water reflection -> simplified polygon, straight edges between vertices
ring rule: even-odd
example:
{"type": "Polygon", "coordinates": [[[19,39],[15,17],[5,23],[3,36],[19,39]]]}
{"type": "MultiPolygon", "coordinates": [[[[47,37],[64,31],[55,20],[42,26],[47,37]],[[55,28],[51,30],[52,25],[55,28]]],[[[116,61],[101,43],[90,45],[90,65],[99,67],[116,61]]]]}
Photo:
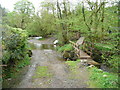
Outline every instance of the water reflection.
{"type": "Polygon", "coordinates": [[[32,50],[37,49],[42,50],[46,49],[55,50],[56,45],[50,44],[46,44],[34,43],[30,43],[30,46],[32,50]]]}

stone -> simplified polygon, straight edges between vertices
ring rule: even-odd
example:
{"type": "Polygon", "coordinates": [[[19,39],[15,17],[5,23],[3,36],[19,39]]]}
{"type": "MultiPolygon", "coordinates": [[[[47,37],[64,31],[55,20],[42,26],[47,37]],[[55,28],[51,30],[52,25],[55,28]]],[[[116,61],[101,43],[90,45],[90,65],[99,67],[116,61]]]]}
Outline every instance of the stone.
{"type": "Polygon", "coordinates": [[[87,67],[89,67],[90,68],[95,66],[93,65],[91,65],[87,67]]]}
{"type": "Polygon", "coordinates": [[[103,75],[103,77],[107,77],[107,75],[103,75]]]}

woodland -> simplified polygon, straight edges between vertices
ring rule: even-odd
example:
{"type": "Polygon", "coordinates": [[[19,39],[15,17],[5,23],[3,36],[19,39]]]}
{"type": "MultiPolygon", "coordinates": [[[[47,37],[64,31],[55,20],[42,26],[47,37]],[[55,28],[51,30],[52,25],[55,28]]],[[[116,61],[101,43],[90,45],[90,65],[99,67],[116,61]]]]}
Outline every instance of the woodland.
{"type": "MultiPolygon", "coordinates": [[[[109,69],[106,71],[101,71],[96,67],[89,68],[90,76],[89,78],[91,83],[97,88],[118,88],[119,84],[118,79],[120,71],[119,72],[120,59],[120,55],[119,57],[120,51],[120,41],[120,37],[119,39],[120,34],[119,29],[120,31],[120,2],[117,0],[97,0],[93,1],[89,0],[82,0],[78,2],[78,3],[74,5],[68,0],[54,0],[50,1],[44,0],[44,1],[40,3],[39,9],[37,10],[32,3],[28,0],[21,0],[14,4],[14,9],[13,11],[9,11],[5,8],[1,6],[0,7],[0,12],[2,16],[0,23],[0,28],[2,29],[2,33],[1,37],[2,43],[1,45],[2,49],[2,56],[0,60],[2,69],[1,71],[2,75],[0,81],[4,81],[10,78],[13,78],[18,75],[19,72],[24,68],[30,64],[32,54],[31,52],[31,48],[29,45],[28,41],[30,37],[41,37],[43,38],[38,40],[46,40],[44,39],[53,37],[58,41],[57,45],[56,50],[57,51],[63,54],[68,51],[69,51],[70,55],[72,50],[73,52],[73,47],[69,41],[71,41],[75,42],[81,37],[85,37],[84,43],[83,44],[80,48],[85,52],[92,57],[93,60],[106,66],[109,69]],[[106,78],[102,77],[107,74],[106,78]],[[97,82],[94,84],[95,80],[97,82]],[[6,66],[3,65],[8,65],[6,66]]],[[[69,61],[77,61],[77,59],[72,59],[69,61]]]]}

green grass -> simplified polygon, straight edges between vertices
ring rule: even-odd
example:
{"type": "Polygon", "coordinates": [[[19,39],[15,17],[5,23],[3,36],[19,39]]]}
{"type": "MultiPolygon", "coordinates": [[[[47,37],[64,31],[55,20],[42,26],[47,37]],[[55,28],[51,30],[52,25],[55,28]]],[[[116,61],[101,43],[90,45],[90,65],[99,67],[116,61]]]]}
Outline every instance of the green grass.
{"type": "Polygon", "coordinates": [[[69,69],[71,73],[68,75],[68,79],[80,79],[81,77],[79,75],[80,72],[79,69],[80,71],[78,63],[80,63],[80,59],[75,60],[77,61],[66,61],[66,63],[69,67],[69,69]]]}
{"type": "Polygon", "coordinates": [[[118,88],[118,75],[116,74],[105,72],[95,67],[93,67],[89,69],[90,75],[90,81],[89,82],[90,88],[118,88]],[[106,75],[106,77],[103,76],[106,75]]]}
{"type": "Polygon", "coordinates": [[[66,61],[66,63],[69,67],[73,74],[74,72],[74,74],[77,73],[77,71],[78,65],[77,65],[80,61],[80,59],[79,59],[75,61],[66,61]]]}
{"type": "Polygon", "coordinates": [[[30,65],[30,57],[27,55],[24,60],[18,61],[17,63],[19,64],[16,65],[16,69],[22,68],[28,65],[30,65]]]}
{"type": "Polygon", "coordinates": [[[72,45],[70,44],[65,44],[64,46],[60,47],[57,48],[59,52],[68,51],[72,51],[73,49],[72,45]]]}
{"type": "Polygon", "coordinates": [[[53,75],[50,73],[49,74],[49,70],[47,66],[39,66],[36,68],[35,75],[34,74],[33,78],[49,78],[53,75]]]}

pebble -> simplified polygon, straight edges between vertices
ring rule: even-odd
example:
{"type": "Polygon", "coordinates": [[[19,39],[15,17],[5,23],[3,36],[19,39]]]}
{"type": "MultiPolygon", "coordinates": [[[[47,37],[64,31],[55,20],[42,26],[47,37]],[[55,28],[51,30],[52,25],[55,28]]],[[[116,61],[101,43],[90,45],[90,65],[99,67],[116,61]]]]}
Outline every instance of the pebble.
{"type": "Polygon", "coordinates": [[[9,82],[11,79],[12,78],[8,78],[9,82]]]}
{"type": "Polygon", "coordinates": [[[81,60],[82,63],[86,63],[88,61],[86,60],[81,60]]]}
{"type": "Polygon", "coordinates": [[[56,40],[52,43],[57,44],[58,42],[58,40],[56,40]]]}
{"type": "Polygon", "coordinates": [[[87,67],[91,67],[90,68],[94,66],[95,65],[91,65],[87,67]]]}
{"type": "Polygon", "coordinates": [[[103,75],[103,77],[107,77],[107,75],[103,75]]]}

